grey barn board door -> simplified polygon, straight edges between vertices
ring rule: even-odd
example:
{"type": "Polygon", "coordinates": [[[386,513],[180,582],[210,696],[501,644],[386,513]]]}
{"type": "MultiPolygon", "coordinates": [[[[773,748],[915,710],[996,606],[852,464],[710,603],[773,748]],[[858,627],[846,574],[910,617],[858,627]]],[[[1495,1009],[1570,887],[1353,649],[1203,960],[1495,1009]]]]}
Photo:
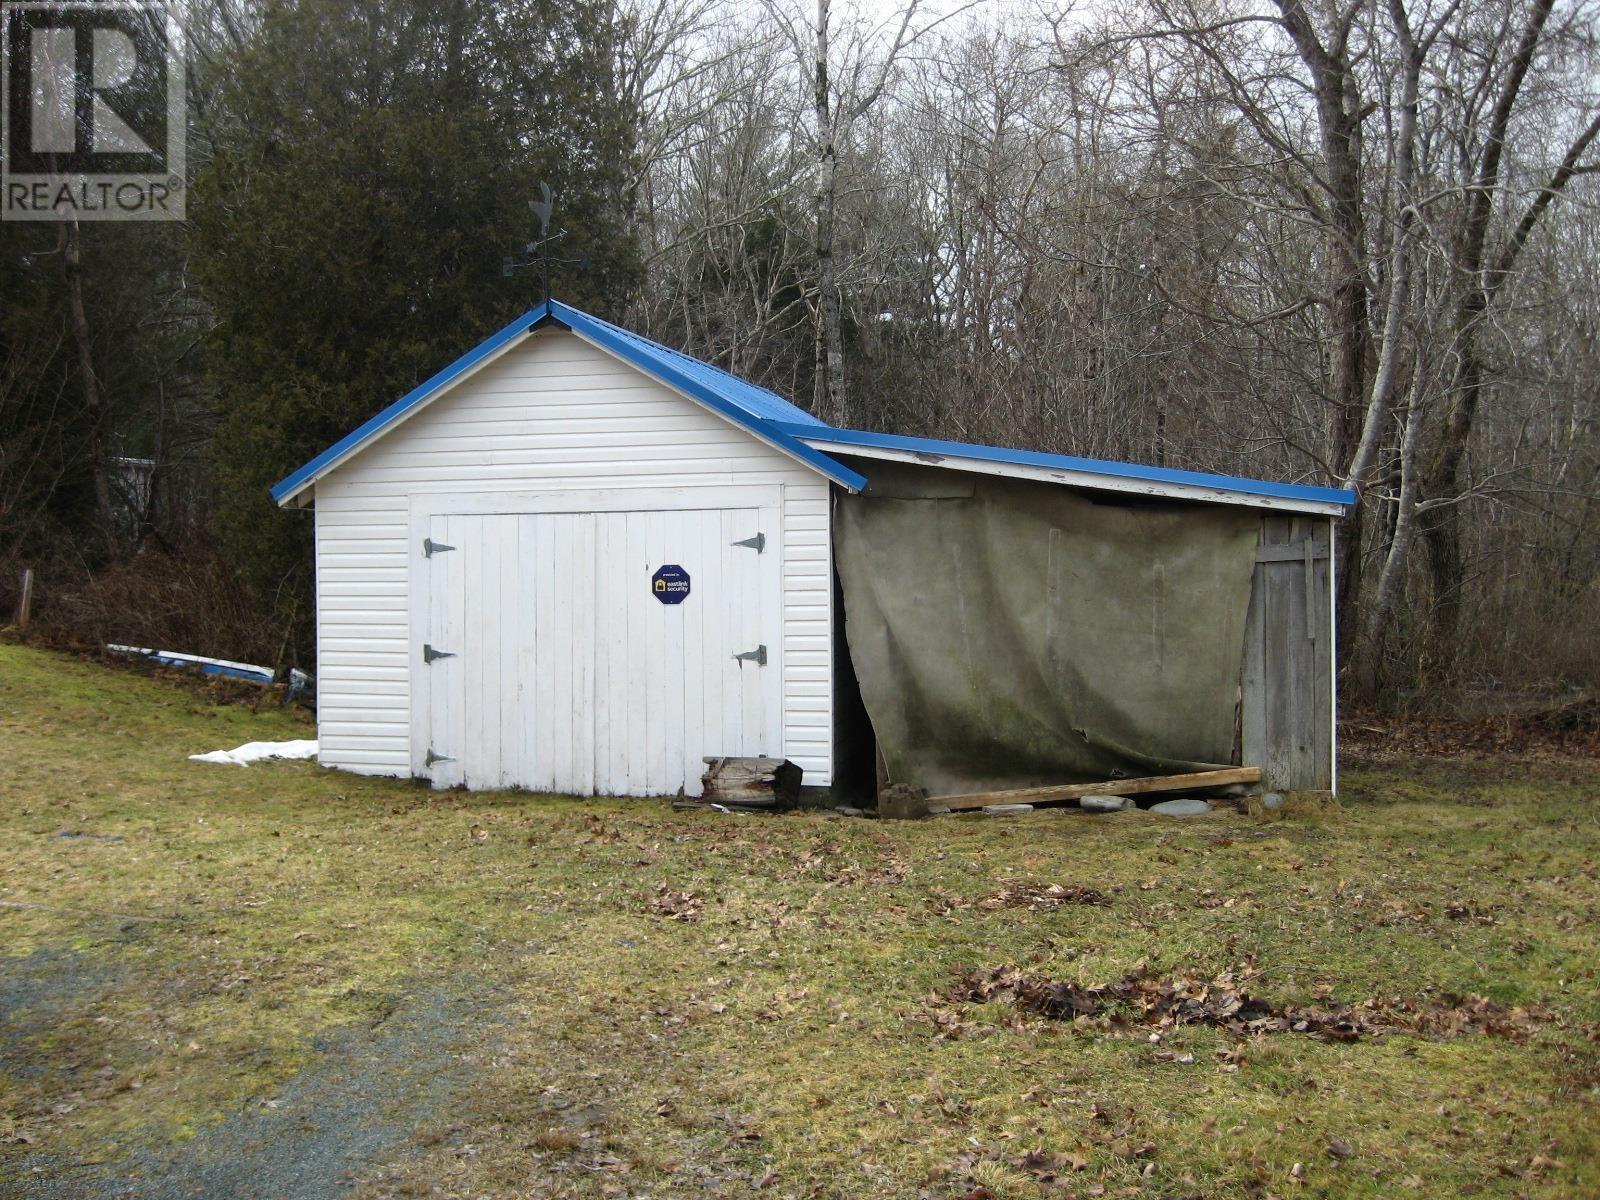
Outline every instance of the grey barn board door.
{"type": "Polygon", "coordinates": [[[1331,617],[1331,522],[1326,518],[1273,515],[1264,516],[1247,623],[1242,673],[1240,738],[1243,763],[1262,767],[1265,787],[1279,789],[1331,789],[1334,785],[1333,631],[1331,617]]]}

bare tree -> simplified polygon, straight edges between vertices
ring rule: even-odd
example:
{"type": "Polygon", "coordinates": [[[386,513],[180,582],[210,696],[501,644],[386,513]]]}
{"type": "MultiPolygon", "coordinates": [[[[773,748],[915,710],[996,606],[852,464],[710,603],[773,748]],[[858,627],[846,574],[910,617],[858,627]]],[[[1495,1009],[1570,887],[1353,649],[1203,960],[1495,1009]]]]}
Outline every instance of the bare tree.
{"type": "MultiPolygon", "coordinates": [[[[1346,649],[1360,658],[1351,680],[1372,690],[1441,652],[1433,528],[1455,525],[1464,556],[1520,563],[1546,545],[1579,592],[1600,565],[1580,546],[1600,515],[1584,491],[1596,478],[1577,336],[1600,284],[1559,269],[1561,246],[1582,247],[1596,213],[1575,207],[1552,225],[1561,194],[1584,183],[1595,103],[1581,85],[1593,15],[1581,0],[1543,28],[1505,125],[1503,165],[1485,184],[1482,161],[1536,0],[1282,1],[1265,10],[1229,0],[1130,0],[1100,25],[1027,32],[973,21],[884,56],[925,26],[920,11],[877,28],[827,9],[807,19],[766,9],[766,21],[731,33],[738,52],[687,90],[707,98],[695,134],[662,159],[650,185],[661,197],[650,288],[651,328],[854,423],[1249,474],[1346,483],[1359,491],[1362,520],[1343,527],[1346,649]],[[1492,196],[1479,269],[1463,269],[1474,200],[1492,196]],[[1473,330],[1483,399],[1462,409],[1463,330],[1473,330]],[[1476,273],[1487,301],[1475,325],[1458,318],[1476,273]],[[1434,479],[1453,442],[1461,447],[1454,482],[1434,479]]],[[[1509,585],[1478,570],[1453,585],[1482,604],[1512,605],[1509,585]]]]}
{"type": "Polygon", "coordinates": [[[806,93],[811,97],[811,121],[807,131],[815,162],[813,205],[815,232],[816,285],[814,294],[815,348],[813,411],[838,424],[849,425],[851,417],[845,366],[837,261],[836,228],[841,148],[851,140],[858,123],[883,101],[910,49],[940,25],[973,5],[935,16],[921,10],[921,0],[911,0],[876,24],[854,9],[837,21],[833,0],[816,0],[814,15],[791,10],[783,0],[764,0],[768,12],[793,52],[806,93]]]}
{"type": "Polygon", "coordinates": [[[1462,114],[1473,121],[1463,129],[1459,153],[1468,181],[1452,262],[1460,285],[1451,331],[1454,372],[1450,385],[1451,411],[1427,469],[1424,490],[1435,505],[1425,525],[1440,637],[1452,641],[1460,626],[1462,572],[1460,509],[1453,502],[1463,490],[1462,464],[1485,391],[1485,376],[1481,342],[1497,301],[1514,272],[1532,233],[1577,173],[1597,169],[1584,158],[1600,131],[1600,110],[1574,133],[1554,170],[1528,200],[1506,192],[1503,165],[1508,137],[1538,58],[1546,46],[1553,0],[1532,0],[1509,59],[1488,53],[1473,92],[1489,103],[1485,137],[1474,146],[1470,132],[1484,114],[1476,110],[1462,114]],[[1501,217],[1501,231],[1497,238],[1495,216],[1501,217]]]}

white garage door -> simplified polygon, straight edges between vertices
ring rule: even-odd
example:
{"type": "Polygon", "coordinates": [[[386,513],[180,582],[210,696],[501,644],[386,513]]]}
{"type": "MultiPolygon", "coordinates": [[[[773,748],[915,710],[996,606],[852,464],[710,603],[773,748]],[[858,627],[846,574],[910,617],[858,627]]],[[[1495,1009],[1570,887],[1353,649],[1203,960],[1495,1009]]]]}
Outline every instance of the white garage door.
{"type": "Polygon", "coordinates": [[[779,754],[781,744],[779,565],[772,509],[752,508],[430,515],[413,522],[422,551],[413,557],[413,770],[441,787],[517,787],[565,793],[634,795],[699,794],[704,755],[779,754]]]}

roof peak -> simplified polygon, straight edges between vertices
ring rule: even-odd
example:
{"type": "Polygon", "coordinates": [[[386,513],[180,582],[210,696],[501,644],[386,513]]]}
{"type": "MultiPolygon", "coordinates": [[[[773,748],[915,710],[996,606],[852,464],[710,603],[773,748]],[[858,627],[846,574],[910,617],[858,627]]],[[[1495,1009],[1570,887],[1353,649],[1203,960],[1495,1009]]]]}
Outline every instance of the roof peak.
{"type": "Polygon", "coordinates": [[[861,490],[867,479],[786,432],[788,425],[816,432],[831,428],[774,392],[551,297],[521,315],[284,478],[270,492],[280,506],[289,503],[366,446],[537,329],[552,321],[722,416],[763,441],[851,491],[861,490]]]}

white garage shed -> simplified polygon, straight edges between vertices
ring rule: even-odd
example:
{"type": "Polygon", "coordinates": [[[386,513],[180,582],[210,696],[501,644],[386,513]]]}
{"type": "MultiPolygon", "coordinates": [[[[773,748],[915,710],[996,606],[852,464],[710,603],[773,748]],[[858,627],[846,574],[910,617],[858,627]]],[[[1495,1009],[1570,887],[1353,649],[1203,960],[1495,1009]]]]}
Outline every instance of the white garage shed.
{"type": "MultiPolygon", "coordinates": [[[[1277,619],[1260,578],[1252,592],[1246,566],[1238,626],[1254,628],[1256,674],[1264,679],[1251,746],[1250,646],[1233,655],[1227,725],[1239,727],[1230,758],[1266,759],[1279,742],[1312,764],[1285,769],[1282,786],[1330,786],[1332,748],[1331,520],[1350,502],[1347,493],[832,429],[775,394],[555,301],[519,318],[274,487],[280,506],[315,504],[319,757],[325,765],[371,774],[429,778],[436,786],[531,788],[576,794],[697,795],[706,755],[787,757],[813,788],[832,784],[848,751],[859,763],[862,728],[903,725],[904,715],[880,711],[893,696],[908,692],[905,656],[872,656],[873,686],[860,684],[840,632],[853,587],[881,633],[906,619],[893,605],[868,605],[861,566],[843,587],[835,566],[836,508],[873,489],[868,475],[933,469],[957,482],[934,491],[915,483],[916,497],[962,498],[995,506],[959,481],[1001,476],[1004,486],[1154,505],[1161,511],[1246,510],[1251,564],[1261,573],[1303,564],[1297,614],[1277,619]],[[1280,641],[1276,624],[1297,620],[1316,648],[1264,654],[1282,670],[1262,670],[1263,649],[1280,641]],[[1274,735],[1271,712],[1304,698],[1292,731],[1274,735]],[[1297,685],[1269,698],[1266,677],[1293,673],[1297,685]]],[[[874,563],[871,520],[855,521],[857,563],[874,563]]],[[[1042,759],[1018,778],[1059,778],[1042,759]]]]}

